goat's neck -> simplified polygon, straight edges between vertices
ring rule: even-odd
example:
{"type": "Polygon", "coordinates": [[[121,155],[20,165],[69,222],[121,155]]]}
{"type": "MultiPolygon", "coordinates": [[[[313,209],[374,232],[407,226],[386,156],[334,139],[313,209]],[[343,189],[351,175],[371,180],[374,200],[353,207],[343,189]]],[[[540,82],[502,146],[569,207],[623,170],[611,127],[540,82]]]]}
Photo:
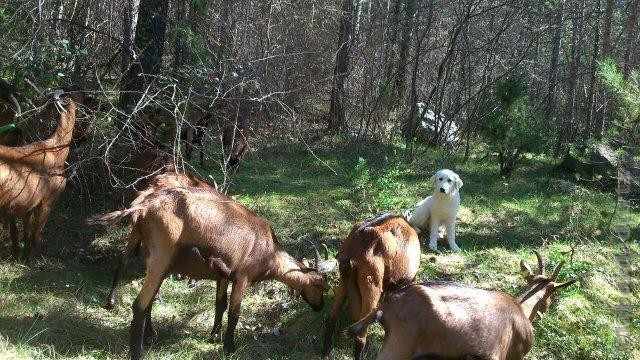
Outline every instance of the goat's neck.
{"type": "Polygon", "coordinates": [[[75,103],[71,102],[65,107],[65,111],[60,113],[59,120],[55,131],[49,139],[57,146],[67,146],[71,141],[76,119],[76,110],[75,103]]]}
{"type": "Polygon", "coordinates": [[[304,286],[310,283],[310,276],[304,272],[299,261],[298,261],[286,252],[282,250],[276,250],[274,272],[273,277],[277,280],[291,286],[295,289],[299,289],[304,286]]]}
{"type": "Polygon", "coordinates": [[[545,298],[546,293],[545,288],[546,288],[544,283],[538,283],[533,286],[529,287],[524,293],[519,296],[517,300],[523,312],[532,323],[535,318],[541,305],[545,298]]]}
{"type": "Polygon", "coordinates": [[[37,167],[51,167],[62,166],[68,154],[70,141],[71,141],[76,117],[76,108],[74,103],[70,103],[65,108],[65,112],[60,113],[57,127],[54,133],[49,139],[32,143],[21,147],[14,147],[0,146],[0,157],[4,162],[13,161],[17,161],[37,167]],[[46,153],[51,151],[57,154],[53,157],[46,156],[46,153]]]}

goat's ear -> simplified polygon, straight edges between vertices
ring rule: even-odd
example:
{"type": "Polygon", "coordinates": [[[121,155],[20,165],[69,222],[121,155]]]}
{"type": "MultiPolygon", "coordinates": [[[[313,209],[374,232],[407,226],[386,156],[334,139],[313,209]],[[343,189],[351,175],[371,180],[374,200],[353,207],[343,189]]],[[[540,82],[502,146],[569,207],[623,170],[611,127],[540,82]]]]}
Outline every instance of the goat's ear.
{"type": "Polygon", "coordinates": [[[522,260],[520,262],[521,275],[525,278],[532,275],[532,271],[529,265],[522,260]]]}
{"type": "Polygon", "coordinates": [[[577,279],[572,279],[562,283],[554,284],[554,290],[558,290],[563,288],[569,286],[577,281],[577,279]]]}

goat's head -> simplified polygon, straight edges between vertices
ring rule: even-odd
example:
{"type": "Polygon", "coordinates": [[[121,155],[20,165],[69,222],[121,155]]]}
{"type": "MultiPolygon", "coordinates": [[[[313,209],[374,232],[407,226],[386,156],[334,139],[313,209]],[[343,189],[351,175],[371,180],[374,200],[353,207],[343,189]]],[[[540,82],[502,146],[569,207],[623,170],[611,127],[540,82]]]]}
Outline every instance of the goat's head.
{"type": "Polygon", "coordinates": [[[559,290],[572,284],[578,280],[576,279],[572,279],[560,283],[556,282],[558,276],[565,262],[563,261],[559,263],[554,270],[551,276],[547,276],[544,274],[545,268],[542,257],[538,251],[533,250],[536,256],[538,264],[537,273],[534,273],[529,265],[523,260],[521,260],[520,265],[522,273],[530,289],[534,289],[538,291],[544,291],[543,301],[538,306],[537,311],[542,312],[546,311],[549,307],[557,290],[559,290]]]}
{"type": "Polygon", "coordinates": [[[302,270],[309,276],[309,283],[300,290],[300,294],[313,310],[318,311],[322,309],[324,304],[324,293],[329,290],[329,287],[325,275],[335,269],[337,264],[335,259],[329,260],[328,249],[324,243],[322,245],[325,251],[325,259],[321,260],[320,254],[316,246],[309,241],[315,253],[315,262],[314,267],[310,267],[306,261],[301,262],[307,267],[302,270]]]}

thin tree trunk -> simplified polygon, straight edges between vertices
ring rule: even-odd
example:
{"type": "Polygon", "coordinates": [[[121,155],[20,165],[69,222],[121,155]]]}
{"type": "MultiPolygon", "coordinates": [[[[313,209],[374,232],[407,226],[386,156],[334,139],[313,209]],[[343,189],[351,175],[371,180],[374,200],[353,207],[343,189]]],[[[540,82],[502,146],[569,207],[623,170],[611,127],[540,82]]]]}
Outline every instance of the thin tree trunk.
{"type": "Polygon", "coordinates": [[[415,0],[404,0],[404,16],[402,37],[399,46],[398,64],[395,84],[394,88],[395,92],[394,97],[394,110],[397,112],[405,92],[406,71],[407,65],[407,57],[409,45],[411,39],[411,35],[416,8],[416,4],[415,0]]]}
{"type": "Polygon", "coordinates": [[[549,74],[547,98],[547,102],[546,107],[548,116],[553,118],[560,119],[555,112],[555,97],[556,87],[558,80],[559,64],[561,44],[564,6],[564,0],[561,0],[557,5],[557,6],[554,18],[554,31],[553,44],[549,74]]]}
{"type": "Polygon", "coordinates": [[[570,56],[569,71],[567,86],[567,94],[564,115],[562,119],[562,125],[558,132],[556,144],[554,150],[554,155],[558,157],[563,149],[563,145],[572,138],[572,130],[574,120],[576,97],[576,91],[578,71],[581,65],[579,49],[581,48],[582,40],[583,14],[584,0],[580,4],[574,3],[572,11],[572,32],[570,56]]]}
{"type": "Polygon", "coordinates": [[[351,35],[353,12],[354,9],[352,0],[342,0],[341,17],[339,32],[338,52],[336,58],[331,96],[328,131],[338,131],[344,128],[346,124],[346,117],[344,109],[345,93],[344,85],[348,75],[349,66],[351,35]]]}
{"type": "Polygon", "coordinates": [[[120,107],[125,114],[131,112],[131,106],[135,104],[140,100],[145,88],[149,86],[153,80],[149,75],[154,75],[159,73],[164,46],[164,41],[166,29],[166,20],[168,5],[168,0],[142,0],[140,4],[139,21],[139,25],[136,30],[134,42],[138,55],[128,69],[122,84],[119,102],[120,107]]]}
{"type": "MultiPolygon", "coordinates": [[[[597,91],[596,92],[595,103],[594,105],[596,109],[594,121],[594,125],[593,134],[594,138],[599,139],[601,138],[604,128],[606,104],[606,94],[604,89],[600,86],[596,84],[597,91]]],[[[602,40],[602,49],[600,58],[603,59],[609,57],[612,49],[611,42],[611,25],[615,1],[613,0],[607,0],[606,4],[604,20],[603,19],[602,40]]]]}
{"type": "Polygon", "coordinates": [[[638,13],[640,5],[640,0],[632,0],[629,11],[629,16],[626,27],[627,31],[626,45],[623,69],[623,73],[626,79],[630,72],[630,70],[634,68],[638,49],[638,13]]]}
{"type": "Polygon", "coordinates": [[[123,26],[122,37],[123,41],[122,46],[121,74],[125,74],[132,63],[133,59],[133,43],[136,29],[140,0],[127,0],[123,18],[123,26]]]}

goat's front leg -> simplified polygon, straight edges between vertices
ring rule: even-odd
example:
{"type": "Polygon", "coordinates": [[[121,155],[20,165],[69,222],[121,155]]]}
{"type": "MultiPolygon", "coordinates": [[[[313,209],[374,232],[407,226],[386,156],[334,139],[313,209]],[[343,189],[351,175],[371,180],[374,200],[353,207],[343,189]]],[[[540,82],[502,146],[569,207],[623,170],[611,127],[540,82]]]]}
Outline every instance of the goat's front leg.
{"type": "Polygon", "coordinates": [[[458,246],[455,241],[455,231],[456,227],[455,222],[455,218],[447,222],[446,226],[446,230],[447,234],[446,235],[449,245],[450,249],[455,252],[459,252],[461,250],[458,246]]]}
{"type": "Polygon", "coordinates": [[[10,235],[12,246],[12,252],[13,256],[17,258],[19,255],[18,233],[18,232],[15,218],[12,218],[8,220],[10,229],[10,235]]]}
{"type": "Polygon", "coordinates": [[[216,292],[215,315],[214,319],[214,323],[209,339],[210,342],[216,342],[220,339],[221,335],[222,321],[222,317],[227,308],[227,299],[228,297],[227,292],[229,280],[224,278],[217,281],[216,292]]]}
{"type": "Polygon", "coordinates": [[[338,315],[344,304],[346,296],[346,289],[345,282],[349,280],[341,279],[341,280],[336,290],[333,304],[330,312],[327,316],[325,320],[325,328],[323,345],[322,356],[324,357],[328,356],[331,352],[333,348],[333,336],[335,331],[335,327],[338,315]]]}
{"type": "Polygon", "coordinates": [[[439,234],[438,234],[440,223],[436,220],[434,216],[431,216],[430,225],[430,232],[429,249],[433,251],[437,251],[437,245],[439,234]]]}
{"type": "Polygon", "coordinates": [[[229,308],[227,329],[224,338],[224,343],[223,348],[226,353],[231,353],[235,351],[234,337],[235,329],[237,325],[241,309],[241,302],[248,284],[248,280],[245,278],[241,278],[234,281],[231,293],[229,308]]]}
{"type": "Polygon", "coordinates": [[[27,266],[31,267],[33,264],[34,256],[39,250],[41,245],[42,239],[42,233],[47,220],[51,210],[51,204],[46,203],[40,205],[38,210],[34,212],[34,217],[32,220],[31,236],[28,241],[30,245],[25,253],[25,261],[27,266]]]}
{"type": "MultiPolygon", "coordinates": [[[[376,308],[382,293],[383,272],[374,266],[373,266],[363,272],[358,277],[358,285],[361,296],[361,305],[360,314],[357,320],[361,320],[371,313],[376,308]]],[[[354,358],[358,360],[364,359],[368,326],[361,333],[361,335],[357,335],[355,339],[354,358]]]]}
{"type": "MultiPolygon", "coordinates": [[[[154,298],[149,304],[146,310],[145,321],[145,325],[143,337],[144,343],[147,346],[154,342],[157,338],[157,333],[152,325],[151,318],[152,307],[155,300],[157,299],[155,295],[154,298]]],[[[156,296],[158,293],[156,291],[156,296]]]]}

